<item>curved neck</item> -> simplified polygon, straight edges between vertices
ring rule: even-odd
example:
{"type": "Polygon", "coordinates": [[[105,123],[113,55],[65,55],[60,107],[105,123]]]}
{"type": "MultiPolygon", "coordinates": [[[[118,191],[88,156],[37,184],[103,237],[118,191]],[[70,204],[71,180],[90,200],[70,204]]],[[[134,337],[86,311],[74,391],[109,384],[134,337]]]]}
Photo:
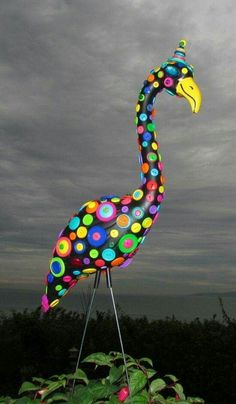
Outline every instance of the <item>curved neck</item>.
{"type": "Polygon", "coordinates": [[[163,166],[159,152],[159,146],[157,140],[157,134],[153,120],[155,115],[154,103],[156,99],[157,94],[161,92],[163,87],[162,86],[156,72],[153,70],[145,82],[140,92],[136,109],[136,120],[139,148],[140,154],[139,159],[141,166],[141,173],[142,183],[140,187],[143,191],[143,195],[142,199],[145,200],[145,204],[147,207],[154,203],[159,205],[162,201],[164,196],[164,188],[163,184],[164,180],[162,173],[163,166]]]}

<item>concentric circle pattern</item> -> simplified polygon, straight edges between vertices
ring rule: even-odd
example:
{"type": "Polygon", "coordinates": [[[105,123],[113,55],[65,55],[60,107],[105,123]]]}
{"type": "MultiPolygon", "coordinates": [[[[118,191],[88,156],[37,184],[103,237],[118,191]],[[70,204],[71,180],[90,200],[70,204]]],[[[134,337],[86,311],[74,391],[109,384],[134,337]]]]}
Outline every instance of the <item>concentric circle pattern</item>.
{"type": "Polygon", "coordinates": [[[45,309],[56,306],[63,295],[80,280],[86,279],[90,274],[113,267],[125,268],[130,264],[149,231],[160,215],[160,207],[165,195],[162,158],[159,152],[158,134],[155,127],[154,118],[158,112],[154,109],[154,103],[158,94],[163,90],[172,95],[176,95],[176,87],[178,80],[193,76],[193,68],[185,62],[185,41],[181,41],[172,58],[151,70],[141,89],[136,106],[136,116],[135,121],[138,140],[139,161],[141,170],[141,183],[139,187],[135,188],[128,194],[121,197],[112,194],[103,196],[98,200],[89,200],[71,217],[65,229],[61,232],[56,244],[50,266],[50,271],[46,278],[47,290],[43,300],[43,305],[45,309]]]}

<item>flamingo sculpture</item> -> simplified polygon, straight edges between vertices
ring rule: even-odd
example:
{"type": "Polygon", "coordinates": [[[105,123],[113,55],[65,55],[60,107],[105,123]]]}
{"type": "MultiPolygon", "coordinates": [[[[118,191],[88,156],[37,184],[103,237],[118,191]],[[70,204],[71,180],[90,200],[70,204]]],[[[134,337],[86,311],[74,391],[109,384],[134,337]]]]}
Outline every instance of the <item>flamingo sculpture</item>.
{"type": "MultiPolygon", "coordinates": [[[[186,40],[181,40],[173,56],[160,66],[153,68],[145,81],[138,98],[136,109],[137,114],[136,119],[142,178],[142,184],[130,194],[119,197],[113,195],[105,196],[98,200],[91,200],[85,203],[78,212],[71,217],[66,227],[59,235],[50,264],[50,271],[47,276],[46,283],[46,292],[42,298],[42,307],[45,312],[57,305],[62,297],[80,280],[96,272],[95,287],[97,287],[102,270],[109,274],[111,268],[118,267],[123,268],[129,265],[159,215],[160,206],[164,196],[164,179],[162,174],[163,166],[159,152],[159,147],[153,119],[155,115],[154,104],[156,97],[162,90],[166,90],[170,95],[175,95],[186,98],[190,105],[192,112],[198,113],[201,103],[201,93],[193,79],[193,66],[188,64],[185,59],[185,52],[186,40]]],[[[107,283],[111,286],[110,274],[107,283]]]]}

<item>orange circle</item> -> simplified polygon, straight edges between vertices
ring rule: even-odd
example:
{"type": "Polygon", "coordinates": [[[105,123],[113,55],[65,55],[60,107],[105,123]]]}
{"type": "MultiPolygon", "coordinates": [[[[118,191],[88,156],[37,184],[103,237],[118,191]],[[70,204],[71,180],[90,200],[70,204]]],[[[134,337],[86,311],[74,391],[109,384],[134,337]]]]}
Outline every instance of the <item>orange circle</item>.
{"type": "Polygon", "coordinates": [[[71,232],[69,235],[70,240],[75,240],[76,238],[76,233],[75,232],[71,232]]]}
{"type": "Polygon", "coordinates": [[[96,201],[91,201],[86,207],[86,212],[89,213],[93,213],[97,210],[98,204],[98,202],[96,201]]]}
{"type": "Polygon", "coordinates": [[[152,113],[151,115],[153,116],[151,117],[155,117],[157,114],[157,110],[153,108],[152,113]]]}
{"type": "Polygon", "coordinates": [[[150,83],[151,82],[154,81],[155,77],[153,74],[150,74],[147,79],[150,83]]]}
{"type": "Polygon", "coordinates": [[[122,264],[125,260],[123,257],[120,257],[115,259],[111,262],[111,266],[118,266],[122,264]]]}
{"type": "Polygon", "coordinates": [[[165,184],[165,177],[164,176],[160,176],[160,180],[161,184],[165,184]]]}
{"type": "Polygon", "coordinates": [[[149,170],[149,164],[147,163],[143,163],[142,166],[142,172],[146,174],[149,170]]]}
{"type": "Polygon", "coordinates": [[[121,215],[117,217],[117,222],[118,226],[123,227],[127,227],[129,224],[130,220],[128,216],[124,214],[121,214],[121,215]]]}

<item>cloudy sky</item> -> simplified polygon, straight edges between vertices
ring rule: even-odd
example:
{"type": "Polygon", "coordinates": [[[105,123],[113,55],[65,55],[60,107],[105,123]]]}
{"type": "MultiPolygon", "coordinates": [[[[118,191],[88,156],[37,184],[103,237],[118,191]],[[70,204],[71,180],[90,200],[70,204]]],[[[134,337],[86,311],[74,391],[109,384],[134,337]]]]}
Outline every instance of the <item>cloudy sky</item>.
{"type": "Polygon", "coordinates": [[[40,291],[57,234],[66,224],[70,216],[86,201],[107,194],[122,195],[135,189],[139,184],[139,170],[134,122],[136,100],[143,81],[151,68],[163,62],[171,55],[181,37],[188,40],[188,61],[195,66],[195,78],[202,91],[203,99],[202,109],[198,115],[193,115],[186,101],[163,94],[158,101],[158,114],[156,120],[167,182],[167,191],[159,221],[153,228],[131,266],[124,270],[114,272],[115,287],[119,293],[170,294],[193,293],[213,291],[231,291],[236,289],[235,247],[236,237],[236,194],[235,71],[236,53],[235,28],[236,8],[234,0],[217,1],[158,0],[32,0],[24,1],[2,0],[0,22],[0,53],[1,199],[1,259],[0,286],[6,288],[26,288],[40,291]]]}

